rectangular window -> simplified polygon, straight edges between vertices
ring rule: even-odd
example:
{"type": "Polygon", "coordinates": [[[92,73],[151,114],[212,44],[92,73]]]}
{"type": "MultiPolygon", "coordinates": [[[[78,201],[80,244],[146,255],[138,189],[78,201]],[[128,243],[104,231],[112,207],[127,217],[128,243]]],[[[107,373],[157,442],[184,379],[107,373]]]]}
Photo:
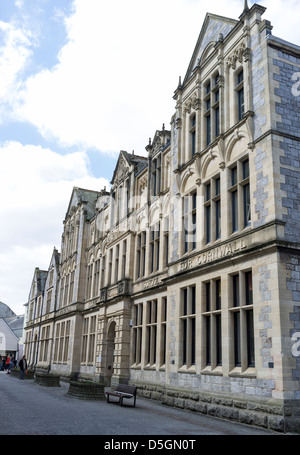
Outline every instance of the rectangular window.
{"type": "Polygon", "coordinates": [[[164,267],[167,267],[169,262],[169,219],[167,216],[164,220],[164,256],[163,261],[164,267]]]}
{"type": "Polygon", "coordinates": [[[112,247],[109,251],[109,256],[108,273],[108,283],[109,285],[112,284],[112,273],[113,257],[113,249],[112,247]]]}
{"type": "Polygon", "coordinates": [[[146,335],[147,357],[147,364],[150,365],[156,364],[156,359],[157,337],[157,300],[153,300],[148,302],[147,303],[147,316],[146,335]]]}
{"type": "Polygon", "coordinates": [[[190,286],[181,290],[181,314],[180,321],[182,328],[182,365],[186,365],[188,368],[196,364],[196,286],[190,286]]]}
{"type": "Polygon", "coordinates": [[[127,247],[127,240],[124,240],[123,242],[122,259],[122,279],[124,279],[126,275],[126,265],[127,247]]]}
{"type": "Polygon", "coordinates": [[[141,363],[142,357],[142,347],[143,325],[143,303],[135,304],[134,311],[133,334],[133,363],[137,365],[141,363]]]}
{"type": "Polygon", "coordinates": [[[163,297],[161,303],[161,340],[160,344],[161,348],[161,352],[160,365],[165,365],[166,363],[167,342],[167,297],[163,297]]]}
{"type": "Polygon", "coordinates": [[[217,107],[214,109],[215,115],[215,135],[216,137],[219,136],[220,132],[219,115],[220,117],[219,111],[219,107],[217,107]]]}
{"type": "Polygon", "coordinates": [[[158,223],[151,227],[150,236],[150,274],[159,270],[160,252],[160,222],[158,222],[158,223]]]}
{"type": "Polygon", "coordinates": [[[251,225],[251,209],[250,192],[249,165],[249,161],[247,158],[245,161],[241,161],[237,162],[235,166],[230,169],[230,187],[229,187],[231,202],[231,210],[232,232],[235,232],[239,230],[247,227],[251,225]]]}
{"type": "Polygon", "coordinates": [[[189,129],[190,136],[190,140],[191,154],[192,158],[195,154],[196,152],[196,114],[194,114],[190,119],[190,131],[189,129]]]}
{"type": "Polygon", "coordinates": [[[153,196],[157,196],[160,193],[161,189],[161,155],[159,154],[152,162],[152,186],[153,196]]]}
{"type": "Polygon", "coordinates": [[[196,249],[196,200],[197,202],[196,192],[195,192],[187,196],[184,196],[183,201],[183,222],[184,242],[184,246],[183,250],[185,254],[186,253],[196,249]]]}
{"type": "Polygon", "coordinates": [[[87,300],[91,298],[92,296],[92,284],[93,268],[93,264],[89,264],[87,267],[87,283],[86,298],[87,300]]]}
{"type": "Polygon", "coordinates": [[[94,362],[95,353],[95,349],[96,329],[96,321],[97,317],[96,316],[92,316],[90,319],[89,341],[87,360],[87,364],[88,362],[90,364],[94,362]]]}
{"type": "Polygon", "coordinates": [[[220,184],[220,178],[218,175],[205,184],[204,196],[205,196],[204,210],[205,220],[205,239],[207,244],[218,239],[221,237],[221,207],[220,184]]]}
{"type": "Polygon", "coordinates": [[[238,73],[237,78],[237,82],[236,89],[238,105],[238,121],[242,120],[245,108],[244,103],[244,77],[243,70],[242,70],[238,73]]]}
{"type": "Polygon", "coordinates": [[[207,115],[206,116],[206,145],[208,146],[211,142],[211,115],[209,114],[207,115]]]}
{"type": "Polygon", "coordinates": [[[52,291],[53,290],[49,290],[47,293],[47,299],[46,310],[46,314],[50,313],[51,307],[52,291]]]}
{"type": "Polygon", "coordinates": [[[253,312],[253,302],[252,279],[252,273],[250,270],[245,272],[239,272],[239,274],[232,276],[232,305],[230,310],[232,319],[233,339],[233,362],[235,367],[241,367],[243,371],[249,367],[255,367],[255,361],[254,331],[253,312]],[[243,286],[239,286],[241,282],[243,286]]]}
{"type": "Polygon", "coordinates": [[[120,249],[119,245],[116,246],[115,259],[115,277],[114,282],[116,283],[118,282],[119,274],[119,255],[120,249]]]}
{"type": "Polygon", "coordinates": [[[241,366],[241,340],[240,319],[240,312],[235,312],[233,313],[234,317],[234,362],[235,366],[241,366]]]}
{"type": "Polygon", "coordinates": [[[242,163],[243,175],[243,209],[244,223],[244,227],[248,227],[251,223],[251,210],[250,193],[249,172],[249,160],[247,159],[242,163]]]}
{"type": "MultiPolygon", "coordinates": [[[[100,280],[100,259],[98,259],[97,261],[96,259],[94,270],[94,283],[93,296],[97,296],[99,295],[100,287],[99,288],[100,280]]],[[[73,290],[74,278],[74,272],[72,272],[73,276],[72,278],[73,280],[72,288],[73,290]]],[[[71,288],[70,289],[71,291],[71,288]]]]}
{"type": "Polygon", "coordinates": [[[137,237],[137,278],[142,278],[145,274],[145,270],[146,250],[146,232],[141,232],[137,237]]]}
{"type": "Polygon", "coordinates": [[[203,329],[205,332],[205,365],[210,367],[212,369],[222,365],[222,330],[221,323],[222,325],[221,310],[221,278],[213,279],[203,284],[205,294],[202,306],[203,322],[203,329]]]}
{"type": "Polygon", "coordinates": [[[255,365],[254,341],[254,331],[253,314],[253,310],[248,310],[250,311],[246,311],[246,315],[247,335],[247,366],[250,367],[254,367],[255,365]]]}

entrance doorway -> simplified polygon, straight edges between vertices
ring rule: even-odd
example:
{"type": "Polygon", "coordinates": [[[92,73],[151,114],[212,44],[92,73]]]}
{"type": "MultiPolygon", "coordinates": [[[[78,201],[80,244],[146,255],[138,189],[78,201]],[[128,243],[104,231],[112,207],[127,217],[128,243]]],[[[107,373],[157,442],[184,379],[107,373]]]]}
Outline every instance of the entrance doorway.
{"type": "Polygon", "coordinates": [[[114,362],[115,341],[115,333],[116,323],[112,322],[109,327],[109,329],[107,335],[107,364],[106,362],[107,368],[106,374],[107,382],[107,386],[111,385],[111,379],[114,372],[113,368],[114,362]]]}

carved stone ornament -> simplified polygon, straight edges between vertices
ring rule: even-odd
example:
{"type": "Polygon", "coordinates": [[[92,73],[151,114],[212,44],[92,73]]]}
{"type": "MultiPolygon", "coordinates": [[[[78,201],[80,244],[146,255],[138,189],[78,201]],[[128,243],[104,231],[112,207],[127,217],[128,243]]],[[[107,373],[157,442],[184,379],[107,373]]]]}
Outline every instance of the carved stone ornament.
{"type": "Polygon", "coordinates": [[[198,110],[200,107],[201,109],[201,100],[194,94],[192,97],[187,100],[184,104],[184,113],[188,113],[188,115],[191,111],[191,109],[198,110]]]}
{"type": "Polygon", "coordinates": [[[117,171],[116,176],[114,182],[117,187],[126,177],[128,173],[128,166],[127,166],[124,158],[121,158],[119,162],[117,171]]]}
{"type": "Polygon", "coordinates": [[[228,67],[232,67],[232,69],[236,69],[236,66],[238,60],[241,64],[243,60],[243,56],[246,48],[245,43],[242,42],[232,53],[228,58],[227,57],[226,63],[228,67]]]}

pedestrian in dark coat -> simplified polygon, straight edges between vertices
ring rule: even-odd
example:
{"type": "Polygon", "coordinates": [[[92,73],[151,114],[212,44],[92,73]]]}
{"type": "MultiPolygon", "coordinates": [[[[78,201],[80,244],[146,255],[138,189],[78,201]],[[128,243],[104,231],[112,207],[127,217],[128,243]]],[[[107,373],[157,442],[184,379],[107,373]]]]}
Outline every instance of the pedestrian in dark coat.
{"type": "Polygon", "coordinates": [[[25,357],[25,354],[20,361],[19,363],[20,371],[20,379],[24,379],[24,376],[27,370],[27,361],[25,357]]]}

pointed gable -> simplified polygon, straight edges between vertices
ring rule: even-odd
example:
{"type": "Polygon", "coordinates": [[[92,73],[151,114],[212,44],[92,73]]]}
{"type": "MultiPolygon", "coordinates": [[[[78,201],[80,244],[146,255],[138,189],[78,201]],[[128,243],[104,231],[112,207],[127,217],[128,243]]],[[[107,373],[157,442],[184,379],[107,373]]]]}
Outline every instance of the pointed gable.
{"type": "Polygon", "coordinates": [[[146,157],[138,156],[133,153],[131,154],[125,151],[121,151],[116,166],[111,183],[113,186],[117,186],[123,181],[124,181],[128,174],[133,171],[138,173],[142,168],[146,167],[148,162],[146,157]]]}
{"type": "Polygon", "coordinates": [[[99,196],[100,192],[74,187],[72,193],[67,211],[66,217],[71,216],[72,212],[76,209],[78,205],[82,203],[86,204],[87,216],[87,220],[93,217],[95,213],[96,202],[99,196]]]}
{"type": "Polygon", "coordinates": [[[216,15],[209,13],[207,13],[202,27],[195,47],[194,52],[187,71],[186,75],[184,79],[184,83],[189,79],[191,75],[196,66],[207,57],[214,49],[214,44],[220,39],[220,35],[224,38],[228,35],[233,28],[239,21],[232,19],[216,15]]]}

